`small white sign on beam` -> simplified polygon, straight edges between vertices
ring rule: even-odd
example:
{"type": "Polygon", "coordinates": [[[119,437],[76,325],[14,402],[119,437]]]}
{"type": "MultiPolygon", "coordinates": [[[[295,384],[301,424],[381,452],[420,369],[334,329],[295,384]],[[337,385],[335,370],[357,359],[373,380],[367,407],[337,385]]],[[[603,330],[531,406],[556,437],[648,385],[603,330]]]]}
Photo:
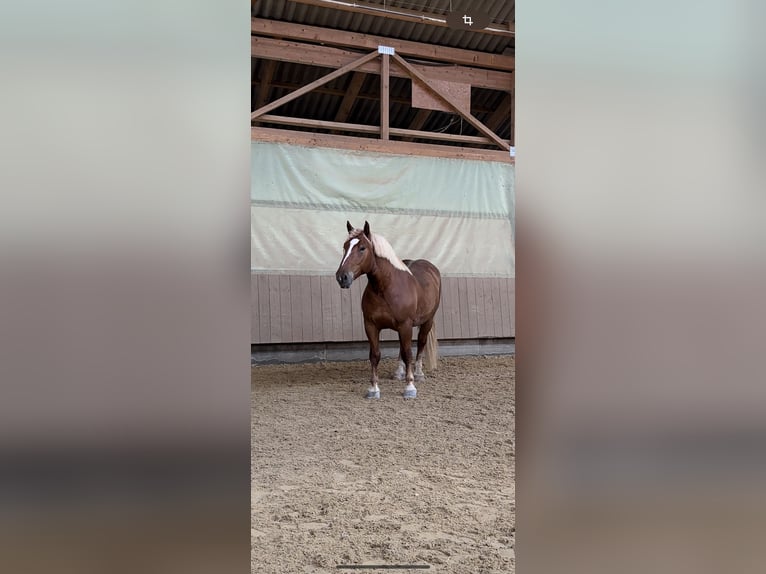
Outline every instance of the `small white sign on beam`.
{"type": "Polygon", "coordinates": [[[378,48],[378,53],[383,54],[392,55],[395,53],[395,49],[392,47],[385,46],[379,45],[378,48]]]}

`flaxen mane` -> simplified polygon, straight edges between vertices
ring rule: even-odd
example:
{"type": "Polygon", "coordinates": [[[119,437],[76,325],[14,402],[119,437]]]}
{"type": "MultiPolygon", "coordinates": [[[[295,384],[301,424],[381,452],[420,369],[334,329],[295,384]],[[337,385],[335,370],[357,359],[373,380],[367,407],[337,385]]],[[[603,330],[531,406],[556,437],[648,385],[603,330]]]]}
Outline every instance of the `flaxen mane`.
{"type": "MultiPolygon", "coordinates": [[[[393,248],[387,240],[383,236],[373,233],[371,235],[371,242],[376,255],[387,260],[396,268],[406,272],[412,274],[410,270],[396,254],[393,248]]],[[[363,230],[354,230],[349,236],[349,238],[355,238],[362,234],[363,230]]]]}

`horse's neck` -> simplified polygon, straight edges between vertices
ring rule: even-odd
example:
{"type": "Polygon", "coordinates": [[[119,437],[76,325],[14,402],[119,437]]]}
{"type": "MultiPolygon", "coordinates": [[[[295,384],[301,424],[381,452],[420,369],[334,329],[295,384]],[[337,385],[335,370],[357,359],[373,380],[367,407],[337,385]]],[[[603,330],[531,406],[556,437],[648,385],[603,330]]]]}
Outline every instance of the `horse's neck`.
{"type": "Polygon", "coordinates": [[[397,274],[406,274],[407,272],[396,268],[388,259],[375,255],[376,264],[373,269],[367,273],[369,284],[376,290],[382,293],[387,290],[393,280],[396,278],[397,274]]]}

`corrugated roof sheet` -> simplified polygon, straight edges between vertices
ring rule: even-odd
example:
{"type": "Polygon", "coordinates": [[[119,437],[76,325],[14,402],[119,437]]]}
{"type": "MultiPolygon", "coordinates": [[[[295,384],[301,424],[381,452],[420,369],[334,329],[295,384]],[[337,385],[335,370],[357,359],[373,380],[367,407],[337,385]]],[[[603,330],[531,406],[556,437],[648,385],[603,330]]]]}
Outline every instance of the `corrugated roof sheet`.
{"type": "MultiPolygon", "coordinates": [[[[516,40],[512,37],[458,30],[420,23],[402,21],[386,17],[355,13],[283,0],[258,0],[254,5],[252,13],[254,17],[278,20],[401,39],[501,54],[507,48],[514,49],[516,40]]],[[[411,1],[383,0],[367,0],[367,4],[376,4],[393,8],[404,8],[429,14],[446,15],[452,7],[455,11],[468,6],[488,14],[495,23],[507,24],[515,20],[515,0],[473,0],[469,1],[431,0],[411,1]]]]}

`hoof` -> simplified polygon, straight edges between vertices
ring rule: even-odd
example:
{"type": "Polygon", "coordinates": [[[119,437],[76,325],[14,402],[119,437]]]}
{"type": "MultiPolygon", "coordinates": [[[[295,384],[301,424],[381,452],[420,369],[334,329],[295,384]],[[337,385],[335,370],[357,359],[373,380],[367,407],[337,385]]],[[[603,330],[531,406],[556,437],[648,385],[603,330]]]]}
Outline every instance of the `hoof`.
{"type": "Polygon", "coordinates": [[[398,372],[395,372],[392,378],[399,381],[403,381],[405,379],[405,375],[398,372]]]}
{"type": "Polygon", "coordinates": [[[375,391],[369,389],[365,397],[365,398],[370,399],[379,399],[380,397],[380,392],[379,390],[375,391]]]}
{"type": "Polygon", "coordinates": [[[417,394],[417,390],[415,388],[411,389],[405,389],[405,390],[403,395],[405,399],[411,398],[412,399],[416,398],[417,394]]]}
{"type": "Polygon", "coordinates": [[[422,382],[426,380],[426,378],[424,374],[415,374],[414,376],[414,380],[418,382],[422,382]]]}

